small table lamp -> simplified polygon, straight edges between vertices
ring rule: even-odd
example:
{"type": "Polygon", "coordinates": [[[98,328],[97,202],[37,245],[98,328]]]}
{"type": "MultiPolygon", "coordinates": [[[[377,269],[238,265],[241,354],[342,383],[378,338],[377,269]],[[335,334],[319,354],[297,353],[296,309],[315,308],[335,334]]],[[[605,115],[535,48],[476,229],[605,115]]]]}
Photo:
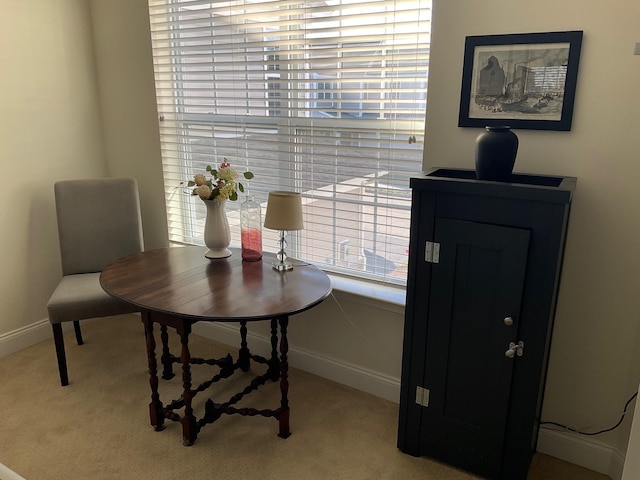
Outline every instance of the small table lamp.
{"type": "Polygon", "coordinates": [[[286,231],[303,229],[303,220],[302,211],[301,194],[297,192],[283,191],[273,191],[269,193],[267,207],[265,216],[264,227],[268,229],[280,231],[280,249],[277,255],[278,262],[273,264],[273,268],[279,271],[293,270],[293,265],[287,261],[287,256],[285,252],[286,241],[285,239],[286,231]]]}

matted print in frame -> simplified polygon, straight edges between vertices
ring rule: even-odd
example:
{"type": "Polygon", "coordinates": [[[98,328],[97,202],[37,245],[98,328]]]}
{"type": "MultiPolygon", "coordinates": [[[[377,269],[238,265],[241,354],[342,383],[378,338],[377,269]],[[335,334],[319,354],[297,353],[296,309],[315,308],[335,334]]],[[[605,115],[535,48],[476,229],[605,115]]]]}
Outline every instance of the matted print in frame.
{"type": "Polygon", "coordinates": [[[509,126],[513,129],[531,129],[569,131],[571,127],[579,61],[583,32],[579,31],[473,36],[466,36],[459,118],[459,127],[509,126]]]}

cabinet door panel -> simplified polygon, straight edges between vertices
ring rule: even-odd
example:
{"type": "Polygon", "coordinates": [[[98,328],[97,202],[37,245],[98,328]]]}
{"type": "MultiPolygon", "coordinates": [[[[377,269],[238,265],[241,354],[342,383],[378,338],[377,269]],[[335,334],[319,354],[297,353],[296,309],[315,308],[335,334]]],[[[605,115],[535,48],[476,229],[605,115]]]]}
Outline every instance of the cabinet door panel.
{"type": "Polygon", "coordinates": [[[435,218],[434,242],[440,243],[440,263],[433,264],[429,305],[424,387],[430,390],[429,404],[422,416],[420,443],[423,452],[488,477],[498,478],[500,473],[513,366],[517,358],[507,358],[505,354],[510,342],[516,342],[530,235],[530,230],[442,218],[435,218]],[[513,326],[505,325],[505,317],[513,317],[513,326]]]}

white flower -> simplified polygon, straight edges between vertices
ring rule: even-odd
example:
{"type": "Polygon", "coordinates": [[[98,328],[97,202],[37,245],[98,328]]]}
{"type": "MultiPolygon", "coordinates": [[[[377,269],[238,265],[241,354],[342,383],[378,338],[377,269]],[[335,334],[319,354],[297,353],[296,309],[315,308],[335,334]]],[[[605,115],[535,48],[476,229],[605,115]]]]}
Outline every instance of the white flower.
{"type": "Polygon", "coordinates": [[[205,200],[211,199],[210,198],[212,194],[212,190],[208,185],[204,184],[200,185],[194,190],[199,197],[205,200]]]}
{"type": "MultiPolygon", "coordinates": [[[[239,177],[238,172],[234,170],[225,158],[217,170],[210,166],[206,166],[206,171],[211,175],[211,179],[207,179],[206,175],[201,173],[194,175],[194,179],[188,182],[188,187],[194,187],[191,191],[191,195],[196,195],[205,200],[216,200],[223,201],[229,199],[233,201],[238,200],[238,195],[237,191],[244,192],[244,187],[241,183],[236,181],[239,177]]],[[[253,179],[253,173],[249,172],[244,172],[243,177],[248,180],[253,179]]]]}
{"type": "Polygon", "coordinates": [[[237,172],[233,169],[229,167],[223,167],[225,168],[220,168],[218,171],[218,179],[228,183],[234,183],[238,176],[237,172]]]}
{"type": "Polygon", "coordinates": [[[195,185],[200,186],[205,184],[206,183],[206,179],[205,175],[200,173],[201,174],[196,174],[194,178],[195,184],[195,185]]]}
{"type": "Polygon", "coordinates": [[[219,188],[219,194],[217,198],[221,200],[225,200],[229,198],[236,192],[235,185],[232,181],[219,188]]]}

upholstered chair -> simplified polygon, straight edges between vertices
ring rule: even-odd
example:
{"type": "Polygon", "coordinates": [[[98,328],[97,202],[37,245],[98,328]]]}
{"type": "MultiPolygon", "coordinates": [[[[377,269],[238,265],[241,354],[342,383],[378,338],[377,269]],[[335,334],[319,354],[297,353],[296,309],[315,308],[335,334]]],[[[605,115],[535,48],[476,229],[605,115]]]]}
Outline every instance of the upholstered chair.
{"type": "Polygon", "coordinates": [[[144,248],[141,218],[137,184],[133,178],[105,178],[60,181],[54,184],[55,200],[62,269],[62,278],[47,304],[48,314],[52,326],[61,384],[65,386],[69,384],[62,326],[62,322],[73,322],[78,346],[83,344],[80,320],[135,312],[136,308],[110,296],[102,289],[99,279],[101,270],[111,262],[121,257],[141,252],[144,248]]]}

